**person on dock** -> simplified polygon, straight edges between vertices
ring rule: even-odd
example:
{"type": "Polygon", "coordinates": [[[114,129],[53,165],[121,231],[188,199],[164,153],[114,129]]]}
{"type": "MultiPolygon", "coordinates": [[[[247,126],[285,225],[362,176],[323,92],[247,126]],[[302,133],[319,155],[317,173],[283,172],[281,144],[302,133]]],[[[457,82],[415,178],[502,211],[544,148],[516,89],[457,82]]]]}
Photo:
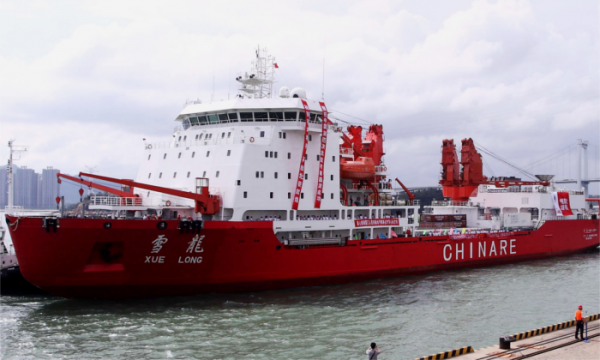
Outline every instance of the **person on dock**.
{"type": "Polygon", "coordinates": [[[370,346],[366,351],[369,360],[377,360],[378,355],[382,352],[380,350],[377,346],[375,342],[372,342],[370,346]]]}
{"type": "Polygon", "coordinates": [[[579,340],[578,333],[582,334],[581,335],[581,340],[585,339],[584,338],[583,333],[584,323],[582,313],[582,305],[579,305],[578,309],[575,313],[576,327],[575,338],[579,340]]]}

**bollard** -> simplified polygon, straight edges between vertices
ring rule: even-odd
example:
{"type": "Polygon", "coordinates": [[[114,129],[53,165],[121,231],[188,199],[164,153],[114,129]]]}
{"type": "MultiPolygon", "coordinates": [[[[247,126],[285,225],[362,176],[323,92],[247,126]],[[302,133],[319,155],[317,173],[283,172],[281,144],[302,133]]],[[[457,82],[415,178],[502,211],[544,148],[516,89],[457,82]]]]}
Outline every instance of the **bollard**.
{"type": "Polygon", "coordinates": [[[583,340],[583,342],[588,343],[589,343],[588,336],[588,331],[587,320],[585,323],[585,328],[586,332],[585,336],[585,340],[583,340]]]}
{"type": "Polygon", "coordinates": [[[516,338],[510,336],[499,337],[499,348],[503,350],[510,350],[511,346],[510,342],[516,341],[516,338]]]}

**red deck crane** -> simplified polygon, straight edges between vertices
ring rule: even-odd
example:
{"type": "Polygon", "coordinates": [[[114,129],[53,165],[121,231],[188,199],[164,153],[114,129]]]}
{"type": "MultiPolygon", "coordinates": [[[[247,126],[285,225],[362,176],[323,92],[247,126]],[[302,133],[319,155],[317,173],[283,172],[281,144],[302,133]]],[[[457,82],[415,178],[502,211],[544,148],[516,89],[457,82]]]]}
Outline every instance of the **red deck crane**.
{"type": "Polygon", "coordinates": [[[406,193],[409,199],[411,206],[413,203],[413,201],[415,197],[413,193],[397,178],[394,180],[396,180],[406,193]]]}
{"type": "Polygon", "coordinates": [[[205,215],[213,215],[219,212],[221,208],[221,200],[219,196],[210,194],[208,186],[208,179],[202,178],[197,178],[196,193],[189,192],[147,184],[136,182],[131,180],[119,179],[81,172],[79,175],[129,186],[131,188],[135,187],[143,189],[180,197],[195,200],[195,212],[205,215]]]}

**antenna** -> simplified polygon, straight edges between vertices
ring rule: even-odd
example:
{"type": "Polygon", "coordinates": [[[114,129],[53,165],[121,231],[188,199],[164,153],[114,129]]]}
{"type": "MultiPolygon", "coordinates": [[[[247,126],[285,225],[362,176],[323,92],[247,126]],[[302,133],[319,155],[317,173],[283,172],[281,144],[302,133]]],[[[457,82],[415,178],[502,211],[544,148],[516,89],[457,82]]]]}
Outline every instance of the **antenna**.
{"type": "Polygon", "coordinates": [[[323,103],[325,100],[324,96],[325,80],[325,56],[323,59],[323,63],[322,86],[322,97],[323,103]]]}

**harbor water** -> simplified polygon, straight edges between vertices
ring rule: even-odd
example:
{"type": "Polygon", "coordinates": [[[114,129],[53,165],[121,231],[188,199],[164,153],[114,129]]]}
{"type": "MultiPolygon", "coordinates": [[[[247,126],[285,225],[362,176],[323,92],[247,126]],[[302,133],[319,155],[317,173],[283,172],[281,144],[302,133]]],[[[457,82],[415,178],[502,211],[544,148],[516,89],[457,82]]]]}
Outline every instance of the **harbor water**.
{"type": "Polygon", "coordinates": [[[370,342],[375,341],[382,351],[380,359],[410,359],[468,345],[478,348],[496,344],[498,337],[572,319],[577,306],[582,304],[587,315],[600,312],[600,253],[596,252],[509,265],[446,272],[341,285],[239,294],[212,294],[184,297],[114,301],[71,300],[54,297],[2,297],[0,320],[0,358],[5,359],[334,359],[366,359],[365,350],[370,342]]]}

